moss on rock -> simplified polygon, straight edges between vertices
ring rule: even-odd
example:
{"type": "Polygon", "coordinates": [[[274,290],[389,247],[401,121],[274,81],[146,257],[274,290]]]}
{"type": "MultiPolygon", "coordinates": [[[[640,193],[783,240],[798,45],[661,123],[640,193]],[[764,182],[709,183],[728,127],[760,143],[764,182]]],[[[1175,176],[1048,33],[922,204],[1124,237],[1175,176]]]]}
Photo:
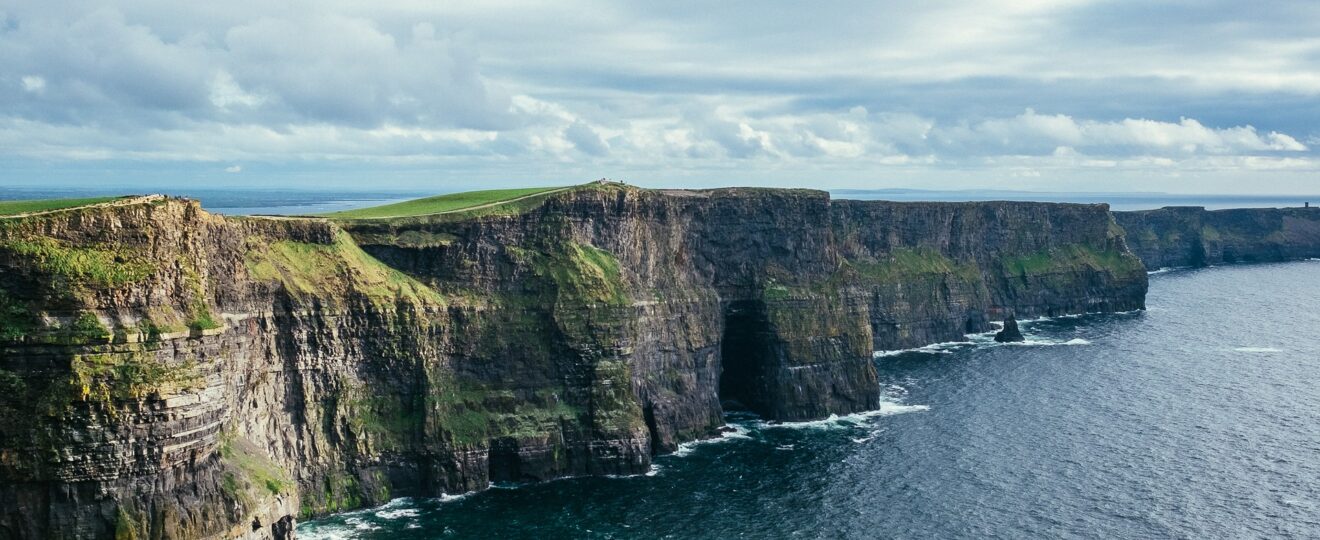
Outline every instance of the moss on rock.
{"type": "Polygon", "coordinates": [[[46,237],[30,237],[0,242],[0,247],[35,263],[42,271],[64,279],[68,285],[92,289],[120,287],[141,281],[151,275],[156,266],[135,250],[122,246],[111,246],[94,248],[70,245],[66,242],[46,237]]]}
{"type": "Polygon", "coordinates": [[[388,304],[400,298],[431,303],[444,304],[443,298],[429,287],[375,259],[366,253],[345,233],[341,231],[336,233],[333,244],[321,244],[283,240],[269,242],[263,237],[248,238],[245,262],[249,275],[256,280],[278,282],[295,296],[310,297],[344,298],[351,293],[358,293],[377,303],[388,304]]]}

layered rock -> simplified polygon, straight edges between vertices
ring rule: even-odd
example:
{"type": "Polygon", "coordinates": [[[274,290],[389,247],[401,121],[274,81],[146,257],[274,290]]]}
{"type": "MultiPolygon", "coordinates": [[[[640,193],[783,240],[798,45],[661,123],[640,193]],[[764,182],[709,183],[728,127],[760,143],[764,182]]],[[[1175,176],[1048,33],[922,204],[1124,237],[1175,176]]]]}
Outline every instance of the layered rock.
{"type": "Polygon", "coordinates": [[[823,192],[788,190],[653,191],[594,185],[520,203],[418,218],[336,223],[311,219],[240,219],[211,216],[189,201],[158,200],[0,221],[0,506],[0,535],[19,537],[273,537],[288,529],[293,518],[366,506],[397,496],[432,496],[484,488],[492,481],[532,481],[572,475],[641,473],[653,456],[717,431],[726,405],[748,408],[772,420],[802,420],[873,409],[880,399],[871,351],[916,346],[991,329],[989,321],[1011,311],[1030,316],[1137,309],[1144,303],[1145,275],[1104,206],[1015,203],[936,204],[833,201],[823,192]]]}
{"type": "Polygon", "coordinates": [[[1209,211],[1202,207],[1168,207],[1149,211],[1114,212],[1116,220],[1126,231],[1127,241],[1132,250],[1148,268],[1196,267],[1239,262],[1273,262],[1320,257],[1320,208],[1260,208],[1219,210],[1209,211]]]}

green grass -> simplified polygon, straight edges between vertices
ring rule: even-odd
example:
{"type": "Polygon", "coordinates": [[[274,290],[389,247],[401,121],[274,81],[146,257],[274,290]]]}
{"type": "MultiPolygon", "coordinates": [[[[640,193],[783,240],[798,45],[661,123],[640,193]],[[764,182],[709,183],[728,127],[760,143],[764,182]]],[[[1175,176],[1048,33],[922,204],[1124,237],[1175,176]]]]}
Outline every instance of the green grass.
{"type": "Polygon", "coordinates": [[[540,187],[536,188],[507,189],[475,191],[443,195],[418,199],[374,207],[323,214],[326,217],[341,219],[377,219],[419,216],[460,211],[488,205],[493,205],[564,188],[565,187],[540,187]]]}
{"type": "Polygon", "coordinates": [[[0,201],[0,216],[66,209],[112,201],[121,197],[93,197],[88,198],[43,199],[37,200],[14,200],[0,201]]]}
{"type": "Polygon", "coordinates": [[[920,276],[954,274],[967,281],[975,281],[979,279],[979,271],[974,265],[955,262],[938,252],[925,248],[899,248],[892,251],[887,258],[875,261],[850,261],[860,277],[870,282],[890,283],[913,279],[920,276]]]}
{"type": "Polygon", "coordinates": [[[31,261],[44,272],[64,277],[78,283],[83,283],[96,288],[108,288],[119,287],[140,281],[148,277],[155,269],[155,265],[127,249],[116,249],[112,250],[75,246],[47,237],[0,242],[0,249],[7,249],[19,256],[31,261]]]}
{"type": "Polygon", "coordinates": [[[554,281],[560,301],[570,305],[597,304],[624,306],[631,304],[624,285],[618,260],[609,252],[589,245],[570,242],[565,245],[561,251],[537,256],[533,261],[533,267],[538,275],[548,277],[554,281]]]}
{"type": "MultiPolygon", "coordinates": [[[[221,457],[229,464],[236,467],[256,489],[264,489],[272,495],[277,495],[290,492],[294,484],[282,469],[271,461],[255,446],[245,441],[231,440],[223,441],[220,449],[221,457]]],[[[235,492],[239,492],[238,478],[229,477],[224,479],[235,492]]]]}
{"type": "Polygon", "coordinates": [[[37,316],[23,303],[9,295],[6,290],[0,289],[0,342],[20,340],[40,326],[37,316]]]}
{"type": "Polygon", "coordinates": [[[245,262],[250,275],[257,280],[281,282],[289,292],[306,297],[328,294],[346,295],[350,290],[363,294],[375,301],[392,304],[399,296],[437,303],[445,302],[442,297],[425,285],[373,258],[362,250],[346,233],[339,232],[334,243],[328,245],[304,243],[285,240],[268,242],[259,237],[249,238],[245,262]]]}
{"type": "Polygon", "coordinates": [[[1084,269],[1109,270],[1119,274],[1139,271],[1145,269],[1140,264],[1140,260],[1135,257],[1111,250],[1101,250],[1085,245],[1069,245],[1050,251],[1043,251],[1021,256],[1004,258],[1000,260],[1005,275],[1018,276],[1073,272],[1084,269]]]}
{"type": "Polygon", "coordinates": [[[77,355],[70,362],[72,377],[69,382],[76,389],[81,400],[100,403],[110,409],[119,401],[141,399],[152,394],[164,394],[198,388],[204,383],[195,363],[191,361],[176,365],[168,365],[157,360],[152,352],[144,348],[139,347],[129,352],[117,353],[100,353],[77,355]]]}

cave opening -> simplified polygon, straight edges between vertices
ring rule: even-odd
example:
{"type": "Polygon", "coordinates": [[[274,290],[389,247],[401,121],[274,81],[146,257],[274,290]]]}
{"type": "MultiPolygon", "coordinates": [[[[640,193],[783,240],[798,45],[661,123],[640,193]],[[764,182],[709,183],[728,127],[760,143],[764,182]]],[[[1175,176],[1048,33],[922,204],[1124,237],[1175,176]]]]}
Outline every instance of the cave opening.
{"type": "Polygon", "coordinates": [[[769,338],[769,323],[764,303],[757,301],[739,301],[730,303],[725,310],[724,332],[721,347],[721,370],[718,389],[721,402],[725,410],[745,410],[764,415],[772,409],[767,389],[767,361],[772,353],[769,338]]]}

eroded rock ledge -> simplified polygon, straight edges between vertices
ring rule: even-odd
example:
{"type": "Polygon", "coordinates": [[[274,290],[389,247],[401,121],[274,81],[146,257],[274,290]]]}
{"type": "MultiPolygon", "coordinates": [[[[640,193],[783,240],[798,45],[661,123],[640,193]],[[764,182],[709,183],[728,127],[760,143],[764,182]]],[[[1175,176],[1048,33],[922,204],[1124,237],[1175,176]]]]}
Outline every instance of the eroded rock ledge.
{"type": "Polygon", "coordinates": [[[991,329],[990,321],[1009,311],[1023,317],[1143,308],[1147,277],[1105,206],[1025,203],[907,203],[832,201],[823,191],[742,189],[672,192],[594,185],[529,203],[420,218],[335,223],[314,219],[223,218],[205,213],[195,202],[163,199],[0,221],[0,536],[22,538],[279,537],[298,518],[372,505],[399,496],[433,496],[482,489],[494,480],[532,481],[572,475],[640,473],[654,456],[718,430],[726,403],[737,403],[773,420],[802,420],[875,408],[879,397],[871,351],[919,346],[991,329]]]}

